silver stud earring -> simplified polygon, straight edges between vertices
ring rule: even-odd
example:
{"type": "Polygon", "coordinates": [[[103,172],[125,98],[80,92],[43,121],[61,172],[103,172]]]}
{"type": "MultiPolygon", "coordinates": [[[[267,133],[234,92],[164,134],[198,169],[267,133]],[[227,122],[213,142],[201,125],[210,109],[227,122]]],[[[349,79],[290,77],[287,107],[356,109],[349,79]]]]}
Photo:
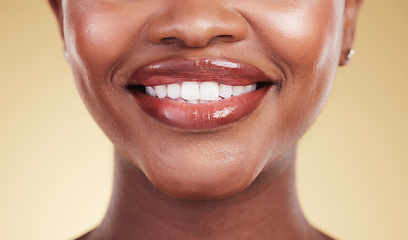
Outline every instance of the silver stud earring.
{"type": "Polygon", "coordinates": [[[347,61],[350,61],[353,57],[355,54],[355,50],[354,49],[350,49],[347,54],[347,61]]]}

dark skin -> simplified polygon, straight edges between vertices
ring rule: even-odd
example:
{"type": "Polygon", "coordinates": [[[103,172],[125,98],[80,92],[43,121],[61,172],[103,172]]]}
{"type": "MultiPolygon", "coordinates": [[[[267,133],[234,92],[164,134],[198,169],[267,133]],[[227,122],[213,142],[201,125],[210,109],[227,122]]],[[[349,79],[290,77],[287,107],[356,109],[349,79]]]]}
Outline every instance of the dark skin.
{"type": "Polygon", "coordinates": [[[352,47],[356,19],[362,0],[241,1],[156,0],[152,1],[93,0],[74,1],[49,0],[61,27],[68,61],[72,68],[81,97],[93,117],[115,146],[115,181],[110,206],[102,223],[95,229],[80,239],[322,239],[332,239],[317,230],[307,222],[298,204],[295,186],[295,170],[296,146],[299,139],[310,126],[323,106],[331,87],[337,67],[347,63],[347,54],[352,47]],[[281,88],[267,93],[258,108],[245,118],[219,128],[196,131],[168,126],[151,119],[131,99],[121,83],[142,65],[155,61],[177,57],[191,58],[214,57],[227,57],[251,64],[259,68],[271,78],[280,80],[281,88]]]}

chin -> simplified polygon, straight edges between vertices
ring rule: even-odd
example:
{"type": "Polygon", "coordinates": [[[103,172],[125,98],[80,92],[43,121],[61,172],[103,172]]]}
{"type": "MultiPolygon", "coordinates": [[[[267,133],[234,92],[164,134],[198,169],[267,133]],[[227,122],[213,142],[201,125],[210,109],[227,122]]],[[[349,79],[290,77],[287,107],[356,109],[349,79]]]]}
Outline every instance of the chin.
{"type": "Polygon", "coordinates": [[[259,173],[259,172],[254,169],[248,169],[236,167],[232,167],[228,164],[224,165],[212,162],[205,166],[202,164],[198,164],[201,166],[191,170],[191,166],[179,166],[176,168],[167,169],[157,168],[151,171],[145,171],[145,174],[151,183],[159,190],[168,196],[180,199],[197,200],[222,199],[230,197],[241,192],[251,184],[259,173]]]}
{"type": "Polygon", "coordinates": [[[230,185],[220,182],[216,182],[211,179],[202,179],[201,181],[187,182],[182,183],[179,185],[169,184],[168,182],[164,182],[152,180],[153,183],[158,190],[167,195],[171,197],[179,199],[192,200],[211,200],[222,199],[230,197],[240,193],[249,186],[252,182],[230,185]]]}

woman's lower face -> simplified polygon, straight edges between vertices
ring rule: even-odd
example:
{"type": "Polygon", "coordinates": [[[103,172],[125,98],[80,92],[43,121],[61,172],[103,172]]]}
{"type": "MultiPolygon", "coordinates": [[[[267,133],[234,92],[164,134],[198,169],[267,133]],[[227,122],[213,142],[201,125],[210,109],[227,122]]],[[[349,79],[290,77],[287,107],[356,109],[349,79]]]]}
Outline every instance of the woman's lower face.
{"type": "Polygon", "coordinates": [[[65,0],[63,4],[63,30],[68,58],[81,96],[92,116],[115,145],[116,150],[143,172],[158,189],[171,196],[190,199],[222,198],[236,194],[248,187],[258,175],[294,150],[297,142],[319,113],[328,95],[339,61],[343,30],[344,1],[330,0],[271,1],[223,0],[204,1],[186,0],[141,0],[135,1],[113,0],[89,0],[75,1],[65,0]]]}

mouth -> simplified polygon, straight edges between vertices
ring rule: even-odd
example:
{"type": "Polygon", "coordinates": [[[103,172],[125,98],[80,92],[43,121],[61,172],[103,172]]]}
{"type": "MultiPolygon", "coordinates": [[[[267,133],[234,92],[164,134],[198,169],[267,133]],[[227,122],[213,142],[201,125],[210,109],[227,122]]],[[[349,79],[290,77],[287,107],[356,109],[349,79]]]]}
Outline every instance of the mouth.
{"type": "Polygon", "coordinates": [[[197,59],[179,58],[172,58],[144,65],[136,70],[126,84],[126,88],[134,98],[136,102],[145,113],[162,123],[169,126],[185,130],[208,130],[236,122],[248,116],[257,108],[269,90],[273,88],[277,90],[280,88],[279,80],[270,79],[261,69],[247,63],[236,60],[215,58],[201,58],[197,59]]]}

